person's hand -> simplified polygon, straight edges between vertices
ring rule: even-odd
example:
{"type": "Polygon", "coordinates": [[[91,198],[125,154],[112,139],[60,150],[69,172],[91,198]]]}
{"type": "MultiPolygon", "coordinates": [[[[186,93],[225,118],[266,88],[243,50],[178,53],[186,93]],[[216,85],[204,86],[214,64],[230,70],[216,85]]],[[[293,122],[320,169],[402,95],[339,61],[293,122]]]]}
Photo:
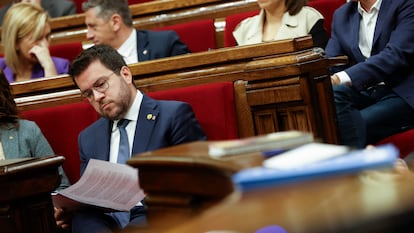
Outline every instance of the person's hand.
{"type": "Polygon", "coordinates": [[[50,54],[49,49],[47,45],[47,42],[43,41],[41,41],[41,42],[34,46],[32,48],[29,52],[35,56],[40,64],[43,68],[44,69],[45,77],[47,77],[57,75],[57,72],[54,63],[50,54]]]}
{"type": "Polygon", "coordinates": [[[54,215],[56,222],[56,224],[58,227],[66,230],[71,228],[71,217],[72,217],[70,213],[63,210],[63,209],[54,207],[54,215]]]}
{"type": "Polygon", "coordinates": [[[338,76],[335,74],[331,76],[331,84],[334,85],[339,85],[340,84],[340,80],[338,76]]]}

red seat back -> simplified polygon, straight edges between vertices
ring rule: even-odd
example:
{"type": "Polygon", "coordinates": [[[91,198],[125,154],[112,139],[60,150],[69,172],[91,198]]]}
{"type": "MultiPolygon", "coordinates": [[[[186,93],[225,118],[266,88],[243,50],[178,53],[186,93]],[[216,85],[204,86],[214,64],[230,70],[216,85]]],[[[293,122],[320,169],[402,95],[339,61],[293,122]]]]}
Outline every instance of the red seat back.
{"type": "Polygon", "coordinates": [[[238,134],[234,104],[234,90],[232,82],[221,82],[219,83],[205,84],[181,88],[167,90],[163,91],[149,92],[148,95],[156,99],[183,101],[189,103],[192,107],[196,117],[207,136],[208,140],[216,140],[233,139],[238,138],[238,134]]]}
{"type": "Polygon", "coordinates": [[[52,45],[49,47],[50,53],[52,56],[64,58],[68,59],[70,62],[83,50],[82,43],[83,42],[72,42],[70,43],[66,43],[62,44],[52,45]]]}
{"type": "Polygon", "coordinates": [[[78,144],[78,136],[81,130],[82,130],[98,119],[98,115],[91,105],[85,101],[85,102],[70,104],[59,106],[25,111],[20,114],[23,119],[27,119],[36,122],[53,149],[55,154],[64,156],[65,160],[63,168],[69,180],[72,184],[78,180],[80,176],[80,162],[78,144]]]}
{"type": "Polygon", "coordinates": [[[324,17],[324,25],[327,32],[330,37],[331,31],[331,27],[334,11],[346,2],[345,0],[314,0],[308,2],[308,5],[314,8],[320,12],[324,17]]]}
{"type": "Polygon", "coordinates": [[[192,52],[196,52],[207,51],[211,49],[216,49],[215,33],[215,29],[214,22],[211,18],[207,20],[203,20],[184,23],[163,27],[153,29],[156,30],[174,30],[179,36],[182,42],[186,44],[191,51],[192,52]]]}

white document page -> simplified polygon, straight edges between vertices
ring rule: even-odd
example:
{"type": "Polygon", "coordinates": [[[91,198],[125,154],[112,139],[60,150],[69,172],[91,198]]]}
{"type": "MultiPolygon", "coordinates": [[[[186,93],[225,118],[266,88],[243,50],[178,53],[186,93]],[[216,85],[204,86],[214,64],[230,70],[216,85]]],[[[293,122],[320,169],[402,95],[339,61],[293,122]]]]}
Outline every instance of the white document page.
{"type": "Polygon", "coordinates": [[[138,170],[127,165],[113,163],[106,161],[91,159],[88,164],[86,169],[80,180],[71,186],[59,192],[53,196],[53,202],[56,207],[60,207],[64,209],[74,209],[86,206],[93,206],[110,211],[128,211],[143,199],[145,195],[139,185],[138,174],[138,170]]]}

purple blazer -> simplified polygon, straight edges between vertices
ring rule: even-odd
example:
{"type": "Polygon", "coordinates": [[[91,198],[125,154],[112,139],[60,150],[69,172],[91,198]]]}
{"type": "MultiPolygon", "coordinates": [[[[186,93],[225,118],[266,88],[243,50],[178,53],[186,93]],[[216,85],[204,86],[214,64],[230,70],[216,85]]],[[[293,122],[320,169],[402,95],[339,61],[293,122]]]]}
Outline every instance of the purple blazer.
{"type": "MultiPolygon", "coordinates": [[[[56,57],[52,57],[52,59],[54,63],[56,68],[57,74],[66,74],[68,73],[69,65],[69,60],[61,58],[56,57]]],[[[10,67],[7,66],[4,58],[0,58],[0,67],[3,71],[4,74],[9,82],[10,83],[14,82],[15,78],[14,76],[15,76],[10,67]]],[[[37,64],[33,67],[31,79],[41,78],[44,77],[44,71],[40,64],[37,64]]]]}

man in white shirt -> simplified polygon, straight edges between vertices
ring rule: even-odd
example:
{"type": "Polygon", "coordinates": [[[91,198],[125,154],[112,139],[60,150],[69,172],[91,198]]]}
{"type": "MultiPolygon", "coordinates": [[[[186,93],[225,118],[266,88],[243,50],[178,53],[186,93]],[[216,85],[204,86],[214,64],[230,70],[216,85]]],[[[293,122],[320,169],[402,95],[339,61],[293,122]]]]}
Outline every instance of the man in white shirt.
{"type": "Polygon", "coordinates": [[[335,12],[333,21],[332,34],[326,49],[328,57],[347,55],[350,62],[349,66],[332,69],[334,73],[331,77],[334,93],[341,144],[362,148],[369,144],[373,144],[384,138],[407,129],[414,127],[414,71],[412,64],[414,57],[414,47],[412,43],[414,36],[412,28],[414,24],[414,1],[396,0],[355,0],[345,4],[335,12]]]}
{"type": "Polygon", "coordinates": [[[87,27],[87,39],[94,44],[106,44],[118,50],[128,64],[136,63],[140,61],[144,61],[184,54],[190,52],[187,46],[182,42],[175,31],[160,31],[138,30],[134,29],[132,19],[127,0],[121,0],[117,1],[109,0],[89,0],[82,5],[85,12],[85,23],[87,27]]]}

